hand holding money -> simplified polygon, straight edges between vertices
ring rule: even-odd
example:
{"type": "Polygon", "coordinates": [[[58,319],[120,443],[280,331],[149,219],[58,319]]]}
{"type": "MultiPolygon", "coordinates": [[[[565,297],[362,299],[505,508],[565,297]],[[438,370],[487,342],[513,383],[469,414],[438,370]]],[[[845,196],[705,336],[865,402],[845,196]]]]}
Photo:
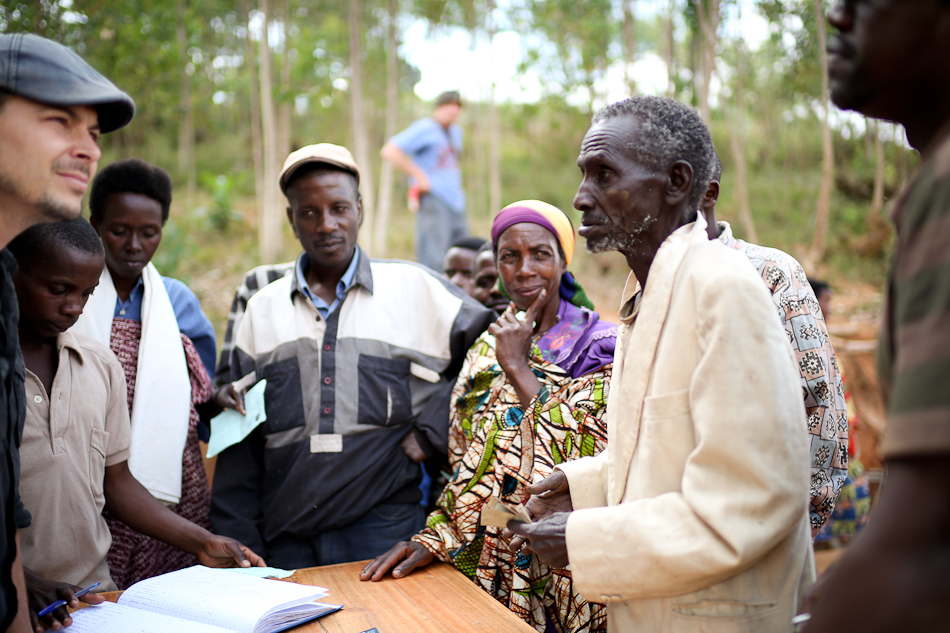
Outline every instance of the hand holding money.
{"type": "Polygon", "coordinates": [[[510,520],[513,520],[529,524],[533,522],[525,507],[521,504],[514,505],[508,504],[493,496],[488,498],[482,509],[481,518],[481,525],[505,528],[510,520]]]}

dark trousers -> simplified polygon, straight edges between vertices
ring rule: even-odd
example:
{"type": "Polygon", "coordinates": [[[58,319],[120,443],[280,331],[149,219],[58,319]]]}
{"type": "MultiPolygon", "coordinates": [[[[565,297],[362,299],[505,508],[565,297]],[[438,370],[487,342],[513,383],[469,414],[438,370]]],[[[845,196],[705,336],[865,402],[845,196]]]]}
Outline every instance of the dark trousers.
{"type": "Polygon", "coordinates": [[[407,540],[424,526],[425,514],[421,505],[417,502],[394,504],[379,504],[356,521],[344,527],[319,533],[307,539],[300,539],[287,535],[266,543],[268,565],[284,569],[297,569],[371,559],[384,553],[398,542],[407,540]]]}

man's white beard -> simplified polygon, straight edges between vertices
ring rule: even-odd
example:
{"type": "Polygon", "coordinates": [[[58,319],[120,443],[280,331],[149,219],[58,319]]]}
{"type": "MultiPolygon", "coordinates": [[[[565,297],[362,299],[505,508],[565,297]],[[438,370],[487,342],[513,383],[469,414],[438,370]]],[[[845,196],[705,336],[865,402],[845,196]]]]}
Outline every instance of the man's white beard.
{"type": "Polygon", "coordinates": [[[614,227],[601,236],[586,239],[586,250],[591,253],[602,253],[614,251],[627,252],[640,244],[645,234],[658,219],[648,215],[636,225],[632,231],[626,232],[614,227]]]}

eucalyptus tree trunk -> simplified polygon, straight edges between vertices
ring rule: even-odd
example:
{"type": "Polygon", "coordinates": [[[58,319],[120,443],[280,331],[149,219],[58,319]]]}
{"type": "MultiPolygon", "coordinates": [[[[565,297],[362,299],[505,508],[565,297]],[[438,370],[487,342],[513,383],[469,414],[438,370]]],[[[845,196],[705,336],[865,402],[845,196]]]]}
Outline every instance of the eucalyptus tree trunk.
{"type": "Polygon", "coordinates": [[[691,0],[694,6],[699,28],[700,42],[699,50],[700,62],[700,72],[695,76],[694,81],[696,87],[700,114],[707,126],[710,124],[709,89],[712,76],[716,63],[716,49],[718,42],[718,29],[720,21],[720,0],[691,0]]]}
{"type": "MultiPolygon", "coordinates": [[[[496,99],[496,83],[493,78],[491,83],[489,97],[489,213],[493,214],[500,210],[502,206],[501,158],[501,141],[500,124],[496,99]]],[[[496,31],[493,13],[495,3],[490,0],[488,4],[487,24],[489,40],[492,52],[492,58],[494,58],[494,38],[496,31]]]]}
{"type": "Polygon", "coordinates": [[[489,175],[489,141],[488,122],[489,98],[485,96],[486,92],[484,88],[479,93],[479,102],[466,105],[468,112],[468,122],[466,130],[467,148],[467,154],[470,158],[471,169],[466,173],[466,180],[474,184],[470,189],[471,196],[466,198],[466,209],[470,218],[477,214],[486,217],[491,217],[492,211],[489,207],[489,175]]]}
{"type": "MultiPolygon", "coordinates": [[[[398,0],[388,0],[387,51],[385,135],[387,140],[397,133],[398,98],[398,48],[396,19],[398,11],[398,0]]],[[[378,213],[374,238],[373,249],[376,257],[385,257],[387,252],[387,236],[392,204],[392,196],[394,185],[394,166],[388,161],[382,161],[378,199],[378,213]]]]}
{"type": "Polygon", "coordinates": [[[492,81],[489,100],[489,152],[488,156],[489,180],[489,214],[497,213],[502,207],[501,156],[501,142],[500,123],[496,101],[495,82],[492,81]]]}
{"type": "Polygon", "coordinates": [[[676,0],[669,0],[669,7],[667,17],[665,21],[666,30],[664,51],[668,77],[667,96],[671,98],[676,98],[676,83],[675,79],[677,74],[675,57],[676,47],[673,18],[675,9],[675,4],[676,0]]]}
{"type": "Polygon", "coordinates": [[[249,25],[250,17],[250,5],[248,0],[242,0],[242,13],[248,22],[245,37],[245,59],[249,76],[250,92],[250,110],[251,118],[250,122],[256,205],[259,220],[258,227],[262,226],[261,215],[266,206],[263,167],[263,147],[261,123],[261,108],[258,76],[257,57],[253,47],[249,25]]]}
{"type": "Polygon", "coordinates": [[[355,159],[360,168],[361,179],[360,188],[362,195],[363,218],[361,243],[367,246],[374,244],[375,216],[374,194],[375,190],[372,169],[375,160],[370,156],[368,133],[363,113],[362,76],[360,54],[360,0],[349,0],[349,56],[351,76],[350,85],[351,107],[351,122],[353,133],[355,159]]]}
{"type": "Polygon", "coordinates": [[[903,126],[897,124],[893,124],[895,143],[898,150],[898,158],[899,188],[901,190],[905,189],[910,177],[909,159],[908,154],[905,148],[909,146],[906,131],[903,126]],[[897,142],[897,138],[901,138],[903,142],[897,142]]]}
{"type": "Polygon", "coordinates": [[[865,256],[880,257],[885,251],[891,225],[883,216],[885,177],[884,148],[877,120],[866,119],[866,137],[875,157],[875,174],[872,195],[871,205],[866,222],[867,231],[864,237],[858,241],[859,247],[858,252],[865,256]]]}
{"type": "Polygon", "coordinates": [[[831,193],[834,177],[834,156],[831,132],[828,119],[829,115],[829,80],[827,63],[825,16],[821,0],[813,0],[813,4],[817,23],[818,46],[822,73],[822,83],[821,102],[823,111],[822,118],[822,145],[823,149],[822,176],[816,210],[814,235],[806,263],[806,268],[810,273],[823,260],[826,246],[827,227],[831,193]]]}
{"type": "Polygon", "coordinates": [[[260,93],[263,136],[263,156],[264,204],[259,210],[259,244],[262,263],[274,263],[279,252],[281,239],[282,199],[278,181],[281,164],[278,156],[277,139],[278,133],[272,89],[271,63],[268,30],[272,19],[267,0],[260,0],[259,9],[265,16],[260,45],[260,93]]]}
{"type": "Polygon", "coordinates": [[[878,121],[873,119],[873,127],[869,128],[873,134],[873,141],[875,157],[875,173],[873,190],[872,195],[872,202],[869,214],[869,219],[880,214],[883,208],[884,202],[885,166],[883,143],[880,135],[878,121]]]}
{"type": "Polygon", "coordinates": [[[622,0],[623,10],[624,75],[629,97],[635,95],[635,81],[632,76],[632,67],[635,57],[635,42],[634,27],[633,6],[634,0],[622,0]]]}
{"type": "MultiPolygon", "coordinates": [[[[291,69],[289,33],[290,17],[289,0],[276,0],[279,4],[278,9],[275,13],[282,22],[284,35],[281,59],[280,78],[280,89],[282,93],[289,94],[291,78],[291,69]]],[[[292,103],[284,97],[278,104],[278,139],[277,154],[280,161],[284,160],[291,151],[291,142],[290,133],[291,127],[292,103]]]]}
{"type": "Polygon", "coordinates": [[[186,195],[189,206],[193,203],[196,191],[195,141],[194,118],[194,111],[191,97],[194,68],[189,74],[189,55],[186,21],[187,4],[183,0],[179,0],[177,7],[178,20],[177,27],[177,43],[183,57],[183,62],[181,66],[181,81],[179,110],[181,115],[178,130],[178,171],[186,177],[186,195]]]}
{"type": "Polygon", "coordinates": [[[745,140],[743,121],[745,114],[744,88],[745,52],[743,44],[741,40],[737,44],[738,62],[736,71],[735,102],[733,106],[727,109],[728,113],[727,117],[730,139],[730,144],[735,164],[736,172],[735,183],[738,206],[738,212],[741,225],[748,241],[758,243],[758,238],[750,207],[747,182],[747,168],[745,140]]]}

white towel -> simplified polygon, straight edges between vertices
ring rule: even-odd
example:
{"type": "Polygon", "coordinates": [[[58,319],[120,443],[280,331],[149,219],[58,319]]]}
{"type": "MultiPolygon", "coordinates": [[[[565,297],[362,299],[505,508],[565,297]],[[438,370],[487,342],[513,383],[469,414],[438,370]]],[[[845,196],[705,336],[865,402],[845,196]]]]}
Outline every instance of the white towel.
{"type": "MultiPolygon", "coordinates": [[[[189,426],[191,387],[186,359],[174,310],[160,274],[150,262],[143,271],[144,293],[142,309],[142,330],[137,363],[136,383],[131,416],[131,456],[128,464],[134,477],[159,500],[173,504],[180,502],[182,481],[182,458],[189,426]]],[[[108,267],[104,267],[99,284],[73,329],[109,346],[117,295],[108,267]]]]}

